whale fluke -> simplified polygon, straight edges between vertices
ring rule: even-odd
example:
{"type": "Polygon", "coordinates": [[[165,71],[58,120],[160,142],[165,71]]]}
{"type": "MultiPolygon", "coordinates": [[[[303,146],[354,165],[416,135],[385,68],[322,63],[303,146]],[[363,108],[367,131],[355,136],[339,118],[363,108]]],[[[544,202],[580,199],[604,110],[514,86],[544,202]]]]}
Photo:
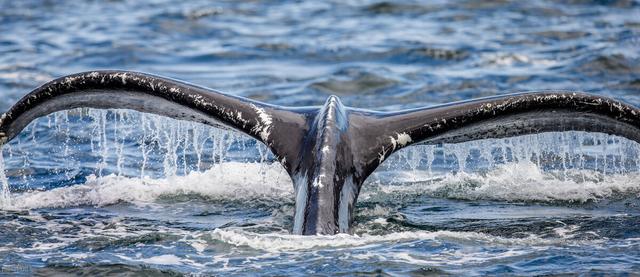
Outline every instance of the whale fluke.
{"type": "Polygon", "coordinates": [[[0,117],[0,142],[4,143],[15,136],[34,119],[58,111],[83,107],[102,109],[128,109],[165,116],[177,119],[201,123],[225,129],[233,129],[244,133],[266,144],[284,165],[290,163],[300,150],[296,148],[304,135],[307,122],[304,110],[289,111],[283,108],[240,97],[225,94],[214,90],[167,78],[144,73],[124,71],[92,71],[62,77],[49,82],[35,89],[21,99],[0,117]],[[273,139],[274,130],[287,133],[286,137],[273,139]]]}
{"type": "Polygon", "coordinates": [[[392,112],[381,112],[345,107],[337,96],[330,96],[322,107],[282,107],[231,95],[179,81],[143,73],[123,71],[93,71],[69,75],[47,83],[24,96],[0,118],[0,143],[4,144],[13,138],[34,119],[57,111],[82,107],[129,109],[236,130],[263,142],[274,154],[292,178],[296,193],[293,233],[305,235],[347,233],[351,231],[355,204],[362,185],[368,176],[391,154],[412,144],[455,143],[488,138],[501,138],[536,133],[556,131],[589,131],[621,136],[640,143],[640,109],[609,98],[577,92],[561,91],[531,92],[498,96],[417,109],[392,112]]]}
{"type": "Polygon", "coordinates": [[[481,139],[504,138],[537,133],[565,131],[581,131],[602,133],[621,136],[640,143],[640,109],[610,98],[580,92],[566,91],[541,91],[510,94],[451,103],[425,108],[378,114],[378,120],[371,121],[366,129],[361,131],[377,141],[366,144],[371,148],[360,156],[365,156],[368,167],[364,172],[369,175],[377,166],[376,160],[381,161],[397,150],[412,144],[425,144],[458,143],[481,139]]]}

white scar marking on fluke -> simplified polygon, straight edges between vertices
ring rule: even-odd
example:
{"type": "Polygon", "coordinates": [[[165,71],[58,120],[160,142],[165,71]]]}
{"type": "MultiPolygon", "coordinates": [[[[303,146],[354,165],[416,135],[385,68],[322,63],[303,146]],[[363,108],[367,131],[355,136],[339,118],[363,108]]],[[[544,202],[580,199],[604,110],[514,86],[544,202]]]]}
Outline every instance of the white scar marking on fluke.
{"type": "MultiPolygon", "coordinates": [[[[204,97],[201,95],[190,95],[187,97],[190,97],[194,101],[196,105],[199,105],[205,107],[209,107],[213,106],[213,104],[207,101],[205,101],[204,97]]],[[[175,93],[180,93],[180,89],[178,88],[169,88],[170,92],[175,93]]]]}
{"type": "Polygon", "coordinates": [[[403,147],[407,145],[408,143],[412,142],[412,138],[406,133],[396,133],[397,137],[398,138],[394,138],[392,135],[390,138],[392,145],[392,150],[395,150],[398,146],[403,147]]]}
{"type": "Polygon", "coordinates": [[[315,187],[322,188],[324,185],[323,186],[322,179],[327,176],[325,174],[321,174],[319,175],[318,175],[316,179],[315,178],[313,186],[315,187]]]}
{"type": "Polygon", "coordinates": [[[321,151],[324,153],[329,153],[330,149],[329,146],[324,146],[321,151]]]}
{"type": "Polygon", "coordinates": [[[242,117],[242,113],[239,111],[237,111],[236,114],[236,122],[238,122],[242,123],[242,127],[245,128],[247,123],[248,123],[248,120],[247,120],[243,118],[242,117]]]}
{"type": "Polygon", "coordinates": [[[266,113],[264,109],[258,107],[251,103],[251,107],[255,110],[258,115],[259,121],[258,119],[258,123],[253,129],[254,132],[259,132],[259,134],[262,140],[266,143],[270,134],[270,130],[272,122],[272,119],[270,115],[266,113]]]}
{"type": "Polygon", "coordinates": [[[70,86],[76,81],[76,77],[65,77],[64,81],[63,82],[64,85],[68,87],[72,87],[70,86]]]}
{"type": "Polygon", "coordinates": [[[385,148],[383,146],[382,149],[381,153],[379,153],[379,164],[383,162],[386,156],[386,152],[387,152],[385,148]]]}
{"type": "Polygon", "coordinates": [[[93,78],[95,78],[99,76],[99,73],[94,71],[94,72],[89,73],[87,76],[93,78]]]}
{"type": "MultiPolygon", "coordinates": [[[[405,132],[401,133],[396,133],[396,138],[392,137],[394,136],[389,136],[391,143],[392,149],[391,147],[391,152],[395,151],[398,147],[403,147],[407,145],[409,143],[413,141],[410,135],[409,135],[405,132]]],[[[382,147],[382,150],[379,154],[379,163],[381,163],[385,160],[387,152],[387,149],[384,147],[382,147]]]]}
{"type": "Polygon", "coordinates": [[[127,79],[126,73],[122,73],[121,77],[122,81],[122,84],[125,85],[126,83],[126,77],[127,79]]]}
{"type": "Polygon", "coordinates": [[[127,85],[126,84],[127,73],[123,73],[125,72],[121,73],[116,73],[112,75],[112,78],[120,78],[122,82],[123,85],[127,85]]]}

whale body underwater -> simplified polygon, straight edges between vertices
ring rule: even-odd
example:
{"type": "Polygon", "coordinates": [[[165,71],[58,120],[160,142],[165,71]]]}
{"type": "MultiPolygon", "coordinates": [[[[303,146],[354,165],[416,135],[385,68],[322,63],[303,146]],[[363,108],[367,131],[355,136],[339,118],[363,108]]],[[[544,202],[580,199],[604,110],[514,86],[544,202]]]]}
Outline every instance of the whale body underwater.
{"type": "Polygon", "coordinates": [[[613,99],[574,91],[546,91],[518,93],[464,101],[429,107],[391,112],[383,112],[347,107],[335,96],[330,96],[322,107],[284,107],[226,94],[214,90],[167,78],[139,72],[121,71],[92,71],[65,76],[46,83],[26,95],[0,117],[0,144],[5,144],[13,138],[34,119],[58,111],[82,107],[104,109],[130,109],[242,132],[264,143],[274,154],[292,179],[295,189],[295,209],[292,233],[302,235],[349,233],[353,222],[355,205],[362,185],[368,176],[392,153],[413,144],[457,143],[488,138],[502,138],[537,133],[561,131],[585,131],[616,135],[640,142],[640,109],[613,99]]]}

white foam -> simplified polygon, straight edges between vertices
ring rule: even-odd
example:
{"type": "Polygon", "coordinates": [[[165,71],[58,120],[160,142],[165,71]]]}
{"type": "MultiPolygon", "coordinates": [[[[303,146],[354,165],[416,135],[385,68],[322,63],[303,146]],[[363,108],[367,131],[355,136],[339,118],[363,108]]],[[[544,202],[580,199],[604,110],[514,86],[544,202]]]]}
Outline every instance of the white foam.
{"type": "Polygon", "coordinates": [[[256,249],[269,252],[280,252],[314,250],[330,248],[350,248],[371,245],[388,242],[403,242],[429,240],[440,241],[454,241],[458,243],[469,244],[540,246],[551,245],[559,245],[567,243],[564,239],[545,239],[534,235],[524,238],[507,238],[474,232],[437,231],[433,232],[424,231],[398,232],[381,235],[351,235],[347,234],[308,236],[285,234],[261,234],[249,232],[243,230],[226,228],[228,229],[217,229],[212,232],[212,238],[236,246],[246,246],[256,249]]]}
{"type": "MultiPolygon", "coordinates": [[[[400,185],[389,185],[383,180],[376,181],[372,188],[363,192],[360,199],[366,199],[379,193],[394,194],[425,194],[437,197],[441,197],[472,200],[541,201],[562,201],[577,202],[596,201],[620,195],[640,195],[640,174],[636,172],[632,173],[607,175],[598,172],[586,170],[567,170],[560,173],[551,171],[545,172],[532,162],[524,161],[501,165],[485,174],[460,172],[456,174],[452,173],[447,173],[440,178],[431,178],[427,180],[416,182],[412,180],[400,185]]],[[[393,182],[403,182],[397,179],[393,182]]],[[[410,178],[416,176],[410,174],[410,178]]]]}
{"type": "Polygon", "coordinates": [[[176,265],[191,264],[192,262],[178,257],[174,255],[167,254],[165,255],[154,256],[147,258],[143,258],[135,259],[122,255],[114,255],[120,258],[128,261],[139,262],[148,264],[165,265],[176,265]]]}
{"type": "MultiPolygon", "coordinates": [[[[262,164],[229,162],[216,165],[210,170],[203,172],[193,172],[185,176],[173,176],[161,179],[134,178],[111,175],[103,177],[90,176],[84,184],[43,191],[36,191],[13,194],[10,201],[4,202],[3,209],[30,209],[52,207],[71,207],[85,205],[103,206],[123,201],[133,203],[152,202],[162,196],[173,195],[196,194],[214,198],[247,199],[264,198],[277,200],[282,199],[293,199],[293,188],[289,177],[278,163],[262,164]]],[[[439,178],[433,178],[419,182],[408,181],[402,182],[402,174],[395,174],[393,183],[401,182],[401,185],[393,185],[381,180],[366,184],[360,197],[361,201],[382,194],[426,194],[430,196],[474,200],[537,201],[558,201],[581,202],[605,199],[619,195],[640,195],[640,174],[636,173],[604,176],[600,173],[591,171],[568,171],[568,178],[560,178],[552,172],[544,172],[531,162],[517,162],[498,166],[493,170],[485,174],[473,173],[449,173],[439,178]]],[[[406,174],[405,178],[415,178],[416,174],[406,174]]]]}
{"type": "Polygon", "coordinates": [[[472,252],[464,250],[452,249],[447,249],[437,253],[430,253],[422,254],[416,253],[396,252],[375,254],[370,259],[377,259],[384,258],[388,260],[398,261],[412,264],[413,265],[419,265],[432,266],[436,265],[440,266],[445,265],[463,265],[487,263],[490,260],[499,260],[512,257],[525,255],[532,252],[531,249],[520,249],[516,250],[512,249],[505,251],[481,252],[472,252]]]}
{"type": "Polygon", "coordinates": [[[72,258],[75,259],[81,260],[86,259],[94,255],[92,255],[85,253],[69,253],[71,254],[67,254],[67,256],[72,258]]]}
{"type": "Polygon", "coordinates": [[[30,209],[50,207],[70,207],[84,205],[102,206],[117,203],[122,201],[135,203],[144,202],[151,202],[162,196],[188,194],[198,194],[215,198],[249,199],[260,197],[278,199],[291,199],[293,194],[293,188],[290,179],[282,167],[278,163],[266,164],[227,162],[228,163],[217,164],[209,170],[204,172],[193,172],[185,176],[173,176],[162,179],[141,178],[134,178],[111,175],[102,177],[89,176],[87,183],[44,191],[36,191],[12,195],[11,205],[4,208],[21,209],[30,209]]]}
{"type": "Polygon", "coordinates": [[[161,256],[156,256],[148,258],[142,259],[139,261],[146,263],[164,265],[180,265],[184,262],[180,258],[174,255],[159,255],[161,256]]]}
{"type": "Polygon", "coordinates": [[[543,59],[530,56],[524,54],[514,53],[501,53],[497,54],[488,54],[484,55],[485,62],[489,64],[503,67],[524,64],[528,64],[536,66],[552,66],[556,64],[556,62],[552,60],[547,59],[543,59]]]}

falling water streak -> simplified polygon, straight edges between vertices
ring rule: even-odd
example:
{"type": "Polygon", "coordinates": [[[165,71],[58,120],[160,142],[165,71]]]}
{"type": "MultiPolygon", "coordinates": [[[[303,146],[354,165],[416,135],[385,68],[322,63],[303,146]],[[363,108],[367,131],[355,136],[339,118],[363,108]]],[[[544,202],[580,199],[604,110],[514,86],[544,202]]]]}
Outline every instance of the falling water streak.
{"type": "MultiPolygon", "coordinates": [[[[409,152],[410,155],[407,156],[411,157],[409,159],[409,165],[411,168],[412,173],[414,182],[418,180],[416,179],[418,167],[420,163],[420,152],[416,151],[413,152],[409,152]]],[[[428,159],[429,157],[427,156],[426,158],[428,159]]]]}
{"type": "Polygon", "coordinates": [[[640,145],[633,141],[620,137],[597,133],[575,132],[567,132],[547,133],[535,134],[505,139],[488,139],[458,144],[424,145],[418,145],[406,148],[389,157],[388,162],[381,166],[382,171],[403,169],[413,173],[413,180],[417,181],[419,171],[429,172],[428,176],[436,176],[446,172],[459,173],[471,173],[475,171],[485,172],[499,165],[508,163],[529,161],[535,164],[542,170],[555,172],[554,176],[560,180],[588,181],[584,170],[580,170],[577,176],[573,175],[574,169],[583,169],[599,172],[598,177],[600,181],[608,181],[609,175],[618,174],[626,174],[640,171],[640,160],[638,156],[640,145]],[[438,172],[431,172],[437,168],[438,172]]]}
{"type": "Polygon", "coordinates": [[[201,171],[200,164],[201,166],[202,158],[202,148],[203,148],[199,141],[200,128],[198,127],[197,127],[192,130],[193,134],[192,139],[192,143],[194,150],[196,154],[197,161],[196,162],[196,171],[201,171]]]}
{"type": "Polygon", "coordinates": [[[100,164],[98,166],[98,175],[101,176],[105,167],[107,166],[107,153],[108,155],[107,143],[106,132],[107,134],[106,126],[107,116],[105,112],[100,112],[100,127],[101,125],[100,134],[101,140],[99,146],[100,147],[102,151],[101,152],[102,155],[100,164]]]}
{"type": "Polygon", "coordinates": [[[607,151],[607,147],[608,141],[603,135],[602,137],[599,133],[599,140],[601,141],[603,157],[603,172],[606,177],[607,169],[607,158],[608,160],[606,149],[607,151]]]}
{"type": "Polygon", "coordinates": [[[0,181],[1,185],[0,194],[0,207],[10,206],[10,196],[9,183],[5,173],[5,166],[3,154],[0,151],[0,181]]]}
{"type": "MultiPolygon", "coordinates": [[[[124,157],[123,151],[125,138],[126,136],[125,131],[126,133],[127,128],[122,128],[122,130],[116,134],[120,136],[114,135],[114,139],[117,145],[116,147],[118,155],[117,156],[116,162],[117,174],[118,176],[122,175],[122,168],[124,157]],[[120,140],[117,139],[120,138],[120,140]]],[[[116,118],[114,119],[116,126],[114,129],[118,129],[117,125],[118,126],[124,125],[123,119],[125,114],[120,111],[116,111],[115,116],[116,118]]]]}
{"type": "Polygon", "coordinates": [[[427,169],[429,174],[432,175],[433,173],[432,169],[433,161],[435,158],[435,147],[430,145],[431,146],[428,146],[426,150],[427,156],[427,169]]]}
{"type": "MultiPolygon", "coordinates": [[[[249,161],[260,163],[260,172],[265,182],[269,181],[263,170],[264,164],[274,162],[273,155],[266,146],[245,136],[217,128],[210,128],[201,124],[167,119],[163,117],[122,110],[89,110],[85,114],[74,110],[43,118],[27,128],[22,140],[19,136],[5,147],[10,159],[22,159],[21,166],[26,169],[32,162],[29,149],[30,145],[54,143],[57,138],[62,145],[53,150],[72,155],[80,154],[91,157],[96,175],[101,176],[115,173],[119,175],[156,178],[187,174],[192,171],[202,171],[228,160],[237,160],[239,153],[256,153],[249,161]],[[72,144],[85,139],[91,146],[91,151],[75,149],[72,144]],[[140,159],[132,159],[130,153],[139,153],[140,159]],[[41,136],[55,141],[38,142],[41,136]],[[11,145],[15,146],[18,154],[14,158],[11,145]],[[47,129],[48,124],[54,128],[47,129]]],[[[506,139],[489,139],[460,144],[422,145],[409,147],[393,155],[382,167],[410,170],[417,182],[420,170],[434,177],[444,171],[461,173],[477,171],[485,172],[498,165],[513,162],[531,161],[544,170],[555,170],[559,179],[568,180],[567,171],[578,168],[601,172],[600,178],[605,178],[607,174],[621,174],[639,171],[638,144],[623,138],[601,134],[578,132],[536,134],[506,139]]],[[[57,157],[65,163],[51,169],[53,173],[64,173],[67,179],[77,179],[72,170],[81,166],[91,168],[87,161],[72,160],[65,157],[57,157]]],[[[3,183],[2,198],[9,193],[8,185],[3,183]]],[[[219,166],[219,178],[224,178],[224,173],[219,166]]],[[[588,181],[582,172],[582,181],[588,181]]],[[[28,182],[26,173],[21,175],[28,182]]]]}
{"type": "MultiPolygon", "coordinates": [[[[87,175],[106,176],[112,174],[131,177],[144,177],[158,178],[188,174],[192,171],[202,171],[207,170],[217,164],[229,161],[252,162],[260,162],[259,174],[265,182],[272,182],[264,170],[271,168],[263,165],[275,162],[275,158],[265,145],[246,136],[226,130],[209,127],[202,124],[168,119],[163,117],[124,110],[75,109],[56,113],[36,120],[12,141],[5,145],[4,152],[9,163],[6,167],[14,172],[21,172],[7,176],[12,188],[22,186],[27,188],[32,184],[39,183],[41,174],[59,175],[60,181],[45,184],[45,188],[70,185],[84,182],[87,175]],[[47,157],[32,155],[43,151],[48,153],[47,157]],[[43,168],[41,172],[29,171],[30,167],[43,168]],[[15,157],[12,148],[17,150],[15,157]],[[230,151],[234,152],[227,158],[230,151]]],[[[226,174],[217,166],[220,170],[220,175],[226,174]]]]}
{"type": "MultiPolygon", "coordinates": [[[[179,136],[180,138],[179,142],[183,143],[182,144],[182,157],[183,175],[186,175],[188,171],[187,158],[187,151],[189,144],[189,132],[186,130],[180,130],[183,128],[180,128],[179,133],[180,134],[184,134],[184,136],[179,136]]],[[[182,125],[179,126],[182,127],[182,125]]]]}
{"type": "Polygon", "coordinates": [[[145,115],[141,115],[141,120],[142,136],[139,145],[139,147],[142,155],[142,164],[140,170],[140,178],[144,180],[145,174],[145,169],[148,161],[147,142],[146,144],[147,136],[147,119],[145,115]]]}

